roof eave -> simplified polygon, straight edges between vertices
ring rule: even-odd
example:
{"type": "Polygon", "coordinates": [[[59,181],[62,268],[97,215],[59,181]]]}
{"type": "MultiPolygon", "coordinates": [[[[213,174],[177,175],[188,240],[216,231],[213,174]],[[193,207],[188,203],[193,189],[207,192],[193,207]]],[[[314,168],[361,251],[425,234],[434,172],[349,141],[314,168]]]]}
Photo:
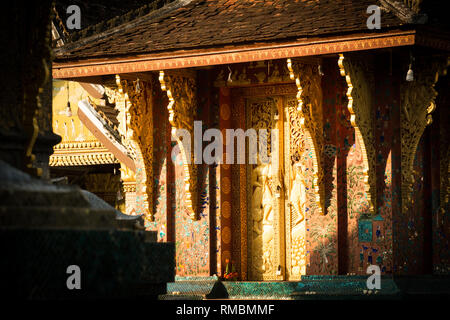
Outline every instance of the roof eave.
{"type": "Polygon", "coordinates": [[[312,56],[366,50],[415,45],[416,44],[433,46],[443,50],[450,51],[450,42],[445,40],[438,43],[440,39],[430,39],[422,34],[419,40],[416,30],[393,30],[383,33],[362,33],[345,36],[336,36],[323,38],[305,39],[287,43],[259,44],[196,50],[183,50],[154,54],[145,54],[137,56],[121,57],[109,57],[98,59],[89,59],[77,61],[54,62],[53,67],[53,78],[58,79],[66,79],[127,73],[142,72],[228,64],[266,60],[312,56]]]}

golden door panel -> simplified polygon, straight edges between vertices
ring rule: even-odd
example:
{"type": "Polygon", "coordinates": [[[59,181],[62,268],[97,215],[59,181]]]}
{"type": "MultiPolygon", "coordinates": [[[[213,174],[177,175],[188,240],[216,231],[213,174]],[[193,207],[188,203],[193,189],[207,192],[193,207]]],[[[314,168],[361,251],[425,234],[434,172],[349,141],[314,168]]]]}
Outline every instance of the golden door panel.
{"type": "Polygon", "coordinates": [[[285,221],[286,239],[286,278],[290,280],[297,280],[306,273],[306,209],[308,201],[307,193],[309,182],[306,171],[309,166],[305,161],[308,157],[309,147],[305,136],[297,109],[297,101],[295,97],[286,97],[284,101],[284,156],[284,166],[286,169],[285,177],[286,195],[285,207],[286,217],[285,221]]]}
{"type": "Polygon", "coordinates": [[[256,164],[247,164],[248,179],[248,245],[249,255],[248,273],[250,280],[283,280],[282,267],[284,263],[283,218],[283,193],[281,179],[282,162],[279,161],[279,146],[277,137],[272,134],[271,129],[278,129],[280,122],[280,108],[282,101],[281,97],[263,97],[259,98],[250,98],[246,100],[247,128],[255,129],[258,140],[258,154],[256,164]],[[267,129],[267,139],[262,139],[259,129],[267,129]],[[272,159],[269,164],[263,155],[265,154],[272,159]],[[260,148],[265,148],[266,152],[262,152],[260,148]]]}
{"type": "Polygon", "coordinates": [[[293,280],[300,279],[301,275],[306,273],[306,245],[305,241],[307,192],[308,180],[305,175],[308,148],[298,115],[295,96],[272,96],[246,99],[247,128],[252,128],[256,130],[259,144],[260,138],[258,129],[264,129],[268,130],[267,152],[271,160],[267,165],[258,157],[257,164],[247,164],[248,226],[248,270],[249,280],[293,280]],[[277,134],[269,131],[278,128],[277,134]]]}

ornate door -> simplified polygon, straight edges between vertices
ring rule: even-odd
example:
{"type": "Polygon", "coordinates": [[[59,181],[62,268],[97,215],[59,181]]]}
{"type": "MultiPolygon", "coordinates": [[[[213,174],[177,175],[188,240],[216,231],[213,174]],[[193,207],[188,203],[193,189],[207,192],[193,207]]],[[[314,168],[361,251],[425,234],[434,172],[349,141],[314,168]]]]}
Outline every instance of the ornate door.
{"type": "Polygon", "coordinates": [[[247,120],[247,128],[251,128],[256,130],[258,141],[258,151],[257,164],[249,164],[247,169],[248,177],[248,207],[249,267],[248,272],[250,280],[283,280],[284,251],[283,224],[284,219],[283,210],[284,189],[282,183],[282,170],[283,164],[280,160],[280,130],[282,126],[280,115],[282,98],[273,97],[248,98],[246,102],[247,120]],[[267,138],[263,139],[260,129],[266,129],[267,138]],[[263,154],[268,154],[266,160],[263,154]]]}
{"type": "Polygon", "coordinates": [[[261,146],[266,149],[271,161],[265,164],[259,156],[257,164],[247,164],[248,244],[248,272],[249,280],[297,280],[306,270],[305,211],[307,183],[304,177],[305,168],[302,162],[304,150],[304,136],[301,128],[300,119],[297,115],[296,100],[295,96],[276,96],[252,97],[246,98],[246,120],[247,128],[255,128],[260,144],[261,136],[259,129],[266,129],[268,134],[266,145],[261,146]]]}
{"type": "Polygon", "coordinates": [[[285,169],[284,181],[286,192],[285,210],[286,214],[285,224],[286,250],[286,258],[285,277],[289,280],[299,280],[302,275],[306,274],[306,226],[307,190],[312,188],[310,184],[311,179],[308,179],[308,169],[307,160],[309,147],[302,126],[300,117],[297,110],[297,101],[295,97],[284,97],[284,117],[283,121],[284,131],[284,165],[285,169]]]}

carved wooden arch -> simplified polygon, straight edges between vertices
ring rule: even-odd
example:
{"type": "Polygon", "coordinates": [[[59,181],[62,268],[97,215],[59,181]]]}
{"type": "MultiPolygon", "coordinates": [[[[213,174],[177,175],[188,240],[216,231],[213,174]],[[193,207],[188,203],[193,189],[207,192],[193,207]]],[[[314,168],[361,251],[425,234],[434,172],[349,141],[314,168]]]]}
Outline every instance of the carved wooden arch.
{"type": "Polygon", "coordinates": [[[322,151],[324,147],[323,136],[323,120],[321,80],[317,65],[305,64],[287,58],[287,65],[291,80],[295,80],[298,91],[296,96],[298,104],[297,109],[301,118],[300,124],[304,130],[306,138],[311,147],[314,170],[313,180],[314,184],[314,191],[318,210],[320,214],[326,214],[325,195],[325,187],[323,181],[324,178],[322,157],[317,153],[322,151]]]}
{"type": "Polygon", "coordinates": [[[414,81],[409,82],[403,81],[400,89],[401,99],[400,126],[401,124],[401,156],[402,186],[401,190],[402,196],[402,210],[404,214],[409,209],[412,202],[412,196],[414,180],[414,161],[418,145],[426,127],[432,123],[432,112],[436,109],[435,100],[437,93],[434,87],[438,80],[440,75],[445,75],[450,61],[446,57],[424,56],[418,56],[415,58],[414,71],[414,81]]]}
{"type": "Polygon", "coordinates": [[[348,103],[347,107],[350,113],[350,121],[355,131],[355,137],[360,145],[363,159],[364,188],[368,199],[370,213],[375,215],[376,207],[376,156],[374,130],[373,126],[374,118],[372,110],[371,96],[371,87],[374,82],[373,75],[370,71],[369,61],[362,59],[358,59],[340,54],[338,64],[341,76],[345,77],[348,88],[347,93],[348,103]]]}
{"type": "MultiPolygon", "coordinates": [[[[153,202],[153,106],[152,93],[154,85],[153,81],[136,81],[122,80],[116,74],[116,82],[119,92],[123,97],[124,101],[125,121],[125,125],[123,129],[125,133],[125,144],[132,154],[135,161],[142,159],[144,167],[138,168],[143,171],[139,173],[142,178],[141,185],[142,183],[143,203],[144,215],[147,221],[154,221],[155,217],[153,202]]],[[[124,178],[128,180],[134,178],[129,175],[130,171],[124,171],[124,178]]]]}
{"type": "Polygon", "coordinates": [[[194,161],[194,152],[191,150],[194,145],[194,123],[197,107],[197,97],[196,72],[181,71],[160,71],[159,81],[161,85],[161,89],[166,92],[169,102],[167,107],[169,112],[169,122],[172,126],[171,133],[172,137],[177,141],[182,157],[184,173],[186,205],[188,211],[188,215],[194,220],[199,220],[198,189],[198,168],[194,161]],[[188,131],[190,135],[190,150],[186,150],[187,144],[182,141],[177,134],[178,129],[183,129],[188,131]]]}

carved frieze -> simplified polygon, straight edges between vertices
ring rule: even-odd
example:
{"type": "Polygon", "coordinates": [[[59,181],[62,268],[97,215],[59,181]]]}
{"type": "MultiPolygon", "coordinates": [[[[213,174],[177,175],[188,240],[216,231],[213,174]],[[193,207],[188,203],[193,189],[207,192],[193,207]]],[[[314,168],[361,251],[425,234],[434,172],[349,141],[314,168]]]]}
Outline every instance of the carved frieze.
{"type": "Polygon", "coordinates": [[[111,164],[118,163],[117,158],[98,141],[94,140],[93,141],[71,142],[60,143],[54,147],[54,154],[49,157],[49,166],[79,166],[90,165],[111,164]]]}
{"type": "Polygon", "coordinates": [[[370,65],[370,61],[366,59],[340,54],[338,62],[341,76],[345,77],[348,88],[347,93],[348,103],[347,107],[350,113],[350,121],[355,130],[355,136],[360,146],[363,158],[365,191],[368,198],[369,210],[373,215],[377,207],[376,204],[376,156],[374,130],[374,114],[372,110],[372,94],[371,90],[374,84],[374,76],[370,65]]]}
{"type": "Polygon", "coordinates": [[[290,83],[289,72],[283,60],[269,60],[265,61],[260,61],[238,64],[234,64],[231,66],[227,66],[219,67],[217,75],[213,86],[219,87],[230,86],[228,87],[241,86],[245,86],[257,84],[265,84],[286,83],[290,83]]]}
{"type": "Polygon", "coordinates": [[[290,73],[290,79],[295,81],[297,88],[297,110],[299,117],[299,123],[304,130],[305,137],[310,143],[312,147],[312,151],[314,167],[314,189],[316,197],[317,211],[322,214],[326,214],[325,199],[325,189],[323,181],[324,174],[323,171],[323,160],[320,155],[324,148],[323,135],[323,122],[321,78],[317,64],[304,63],[287,58],[287,66],[290,73]]]}
{"type": "Polygon", "coordinates": [[[177,141],[182,156],[183,162],[186,197],[186,206],[190,216],[194,220],[198,220],[198,195],[197,184],[198,168],[194,161],[194,153],[187,149],[187,145],[194,146],[194,120],[196,115],[197,105],[197,95],[196,76],[195,72],[190,72],[160,71],[159,81],[161,85],[161,89],[166,92],[169,102],[167,107],[169,112],[169,122],[172,127],[171,133],[173,138],[177,141]],[[190,144],[186,141],[183,142],[181,137],[176,133],[181,129],[186,130],[190,135],[190,144]]]}

